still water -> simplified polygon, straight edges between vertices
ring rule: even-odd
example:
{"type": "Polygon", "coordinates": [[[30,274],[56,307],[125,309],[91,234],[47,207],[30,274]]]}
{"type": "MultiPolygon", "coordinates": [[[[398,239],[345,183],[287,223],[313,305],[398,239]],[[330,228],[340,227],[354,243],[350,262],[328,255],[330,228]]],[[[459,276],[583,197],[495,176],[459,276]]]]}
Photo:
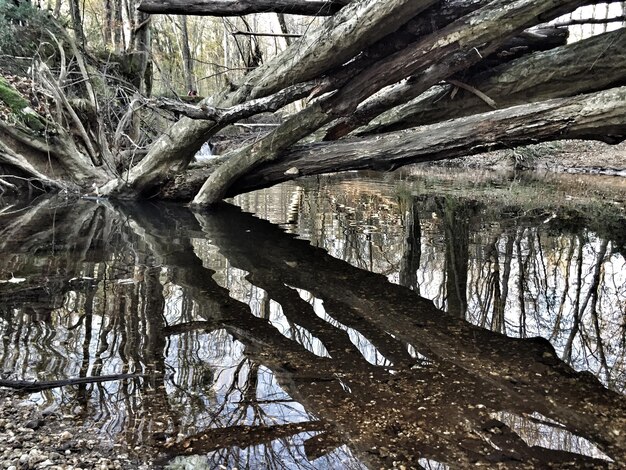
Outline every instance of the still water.
{"type": "Polygon", "coordinates": [[[302,180],[242,196],[209,212],[195,213],[181,206],[44,199],[23,207],[0,200],[0,370],[3,379],[48,381],[70,378],[133,374],[126,378],[51,389],[27,395],[42,406],[80,415],[80,424],[169,468],[288,468],[292,469],[429,468],[601,468],[626,466],[626,183],[618,178],[545,177],[414,171],[376,176],[363,174],[302,180]]]}

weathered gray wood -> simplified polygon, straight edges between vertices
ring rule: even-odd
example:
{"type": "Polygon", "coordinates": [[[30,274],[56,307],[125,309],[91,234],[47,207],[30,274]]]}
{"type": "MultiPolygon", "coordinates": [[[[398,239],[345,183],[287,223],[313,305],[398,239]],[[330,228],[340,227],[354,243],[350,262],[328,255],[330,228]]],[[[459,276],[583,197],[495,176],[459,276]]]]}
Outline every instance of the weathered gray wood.
{"type": "Polygon", "coordinates": [[[304,98],[317,86],[317,82],[307,82],[288,87],[270,96],[249,101],[226,109],[218,108],[204,104],[194,105],[166,98],[158,98],[148,101],[148,105],[167,110],[172,112],[179,113],[192,119],[212,120],[219,125],[229,124],[241,119],[265,112],[273,112],[296,100],[304,98]]]}
{"type": "MultiPolygon", "coordinates": [[[[419,85],[412,90],[421,93],[439,81],[480,61],[483,57],[495,51],[507,40],[525,29],[554,17],[581,4],[581,0],[555,0],[548,2],[537,2],[533,0],[520,0],[512,3],[508,0],[497,0],[463,17],[441,30],[375,64],[353,78],[330,98],[311,105],[260,141],[233,153],[228,160],[208,178],[193,201],[194,205],[205,206],[215,203],[224,197],[230,185],[257,166],[275,159],[280,152],[339,116],[348,116],[357,108],[358,104],[386,86],[414,74],[419,74],[419,85]]],[[[379,113],[398,104],[404,96],[392,95],[379,107],[379,113]]],[[[370,28],[373,22],[363,23],[363,28],[370,28]]],[[[403,9],[402,5],[397,5],[398,13],[403,9]]],[[[347,7],[339,13],[347,12],[351,7],[347,7]]],[[[384,9],[380,14],[389,14],[384,9]]],[[[383,16],[380,22],[387,23],[383,16]]]]}
{"type": "MultiPolygon", "coordinates": [[[[626,84],[626,30],[622,29],[600,35],[562,47],[530,55],[467,79],[464,82],[479,90],[495,101],[498,108],[589,92],[626,84]]],[[[359,131],[360,134],[387,132],[483,112],[491,110],[488,104],[471,92],[459,90],[453,98],[449,96],[452,86],[446,86],[404,105],[397,107],[380,116],[370,125],[359,131]]],[[[368,106],[363,106],[351,118],[351,125],[364,121],[363,115],[368,115],[368,106]]],[[[411,87],[410,82],[401,86],[411,87]]]]}
{"type": "MultiPolygon", "coordinates": [[[[384,2],[373,0],[363,0],[348,5],[326,21],[320,28],[305,35],[272,60],[251,72],[242,86],[234,92],[226,90],[210,102],[203,102],[220,108],[228,108],[254,98],[267,96],[288,86],[309,80],[340,64],[394,30],[437,0],[391,0],[384,2]]],[[[125,175],[108,183],[100,189],[102,194],[122,198],[136,198],[157,186],[173,173],[186,167],[195,153],[207,139],[222,127],[214,121],[196,121],[184,118],[178,122],[162,137],[154,143],[145,158],[125,175]]]]}
{"type": "Polygon", "coordinates": [[[626,139],[626,86],[570,98],[562,98],[508,108],[396,132],[325,144],[321,143],[299,146],[280,156],[279,161],[256,169],[254,174],[247,175],[234,186],[232,193],[253,181],[286,180],[290,176],[283,174],[290,168],[298,168],[300,175],[317,174],[325,167],[329,171],[364,169],[392,170],[405,164],[453,158],[482,152],[492,149],[505,148],[558,139],[598,139],[610,143],[618,143],[626,139]]]}
{"type": "Polygon", "coordinates": [[[383,2],[371,0],[362,0],[348,5],[317,29],[297,40],[279,56],[267,64],[263,65],[249,75],[241,89],[250,88],[250,98],[256,98],[274,93],[286,86],[312,79],[351,59],[360,52],[396,30],[406,22],[436,2],[436,0],[387,0],[383,2]]]}
{"type": "Polygon", "coordinates": [[[142,0],[138,8],[141,12],[156,14],[172,14],[193,15],[225,17],[230,16],[239,16],[249,14],[271,12],[289,14],[319,16],[332,15],[341,9],[350,0],[320,0],[316,1],[302,0],[164,0],[142,0]]]}
{"type": "Polygon", "coordinates": [[[362,101],[387,86],[398,82],[402,79],[413,75],[412,87],[396,87],[378,96],[365,113],[360,116],[359,123],[372,118],[389,109],[416,97],[441,80],[472,66],[494,52],[507,40],[523,30],[559,16],[565,11],[574,9],[581,4],[581,0],[566,0],[550,2],[523,1],[512,3],[506,0],[497,0],[457,20],[443,29],[394,54],[365,70],[343,87],[333,99],[339,104],[333,106],[336,114],[345,117],[328,132],[327,138],[334,139],[345,135],[356,127],[350,121],[350,117],[362,101]]]}
{"type": "MultiPolygon", "coordinates": [[[[227,192],[229,196],[273,185],[302,176],[361,169],[392,170],[408,164],[461,157],[486,151],[558,139],[601,139],[610,143],[618,143],[626,138],[626,86],[570,98],[553,99],[543,102],[518,106],[401,131],[364,137],[295,146],[282,154],[275,160],[264,164],[236,181],[227,192]],[[298,169],[297,174],[287,171],[294,168],[298,169]]],[[[212,168],[204,171],[197,171],[197,176],[187,174],[163,188],[162,197],[188,201],[205,178],[216,170],[212,168]]]]}

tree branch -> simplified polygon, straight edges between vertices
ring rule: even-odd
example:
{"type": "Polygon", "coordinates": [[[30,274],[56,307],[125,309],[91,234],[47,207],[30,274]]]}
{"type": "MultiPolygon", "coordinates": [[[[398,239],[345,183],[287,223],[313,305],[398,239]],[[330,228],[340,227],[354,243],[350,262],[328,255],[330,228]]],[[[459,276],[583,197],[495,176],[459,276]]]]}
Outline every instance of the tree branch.
{"type": "Polygon", "coordinates": [[[142,374],[118,374],[116,375],[111,375],[73,378],[64,380],[46,381],[22,381],[0,380],[0,387],[12,388],[21,392],[32,393],[66,386],[122,380],[144,377],[142,374]]]}
{"type": "Polygon", "coordinates": [[[231,16],[239,16],[248,14],[272,12],[287,14],[318,16],[333,15],[349,2],[342,0],[319,0],[315,1],[301,0],[239,0],[235,1],[229,0],[142,0],[138,8],[141,12],[156,14],[175,14],[224,17],[231,16]]]}

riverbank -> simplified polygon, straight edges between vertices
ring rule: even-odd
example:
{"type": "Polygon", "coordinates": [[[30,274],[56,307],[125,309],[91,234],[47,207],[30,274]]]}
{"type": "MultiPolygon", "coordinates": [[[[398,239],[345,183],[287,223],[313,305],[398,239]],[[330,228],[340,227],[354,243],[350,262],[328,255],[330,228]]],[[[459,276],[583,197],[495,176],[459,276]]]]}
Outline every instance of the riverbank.
{"type": "Polygon", "coordinates": [[[439,166],[481,168],[490,169],[510,169],[531,170],[578,174],[594,174],[626,177],[626,142],[616,145],[610,145],[595,141],[564,140],[560,141],[545,143],[511,149],[501,150],[432,163],[439,166]]]}

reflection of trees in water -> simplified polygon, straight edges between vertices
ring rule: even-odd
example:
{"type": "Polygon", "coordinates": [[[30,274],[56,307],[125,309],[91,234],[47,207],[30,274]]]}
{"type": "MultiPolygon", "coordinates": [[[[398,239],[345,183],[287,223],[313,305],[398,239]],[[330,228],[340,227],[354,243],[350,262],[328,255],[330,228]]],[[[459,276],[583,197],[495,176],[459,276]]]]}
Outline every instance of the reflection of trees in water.
{"type": "MultiPolygon", "coordinates": [[[[602,462],[530,447],[509,424],[491,414],[504,408],[525,416],[537,410],[578,434],[587,436],[617,458],[624,443],[596,423],[613,415],[621,419],[621,402],[593,382],[587,383],[559,363],[543,343],[516,341],[473,328],[459,318],[450,318],[407,290],[384,285],[384,278],[361,272],[293,240],[267,224],[234,212],[193,217],[190,213],[121,215],[88,210],[64,215],[70,226],[83,227],[75,220],[107,220],[82,238],[78,258],[61,255],[49,262],[47,274],[61,272],[44,323],[22,309],[44,306],[16,291],[0,300],[18,306],[18,313],[5,308],[3,331],[12,331],[1,360],[26,371],[81,375],[139,371],[147,375],[139,380],[95,385],[50,392],[48,400],[69,408],[80,402],[86,417],[111,431],[123,431],[129,443],[170,443],[181,433],[187,438],[176,450],[208,453],[208,464],[281,468],[281,462],[298,462],[303,466],[316,455],[328,464],[339,468],[359,465],[345,448],[334,449],[347,441],[359,458],[374,466],[389,466],[394,459],[420,455],[448,462],[506,462],[511,456],[497,449],[514,449],[519,458],[540,461],[602,462]],[[577,409],[582,393],[616,400],[614,409],[577,409]],[[387,441],[399,458],[387,450],[370,450],[387,441]],[[56,357],[47,354],[49,346],[57,349],[56,357]],[[553,396],[553,402],[545,402],[545,392],[553,396]],[[188,241],[187,229],[198,238],[188,241]],[[552,373],[556,382],[541,378],[552,373]],[[11,352],[21,343],[24,351],[11,352]],[[491,438],[496,446],[484,445],[491,438]]],[[[476,215],[472,209],[467,216],[467,275],[467,285],[493,290],[495,265],[505,277],[501,254],[510,252],[510,294],[499,293],[478,312],[468,287],[468,317],[488,325],[500,321],[502,331],[516,330],[506,310],[494,321],[495,305],[518,299],[519,269],[525,270],[522,286],[540,294],[529,306],[541,304],[554,288],[540,276],[555,270],[550,261],[552,237],[522,225],[494,227],[497,233],[473,233],[476,215]]],[[[426,245],[432,265],[450,266],[454,254],[436,253],[452,235],[434,231],[447,217],[441,214],[407,233],[398,230],[397,243],[426,245]]],[[[381,264],[403,266],[408,280],[407,266],[427,269],[416,254],[404,258],[393,246],[393,236],[379,246],[391,251],[381,264]]],[[[583,267],[579,278],[569,285],[579,285],[587,269],[597,273],[598,262],[577,261],[576,250],[586,253],[586,240],[582,248],[575,247],[567,265],[583,267]]],[[[42,256],[19,256],[19,273],[39,272],[42,256]]],[[[527,334],[543,323],[542,315],[526,315],[527,334]]],[[[404,214],[429,214],[441,207],[432,202],[417,211],[414,206],[404,214]]],[[[581,290],[579,306],[594,306],[594,294],[581,290]]],[[[596,259],[606,260],[611,248],[596,244],[596,259]]],[[[590,328],[581,312],[578,337],[590,328]]],[[[449,276],[441,275],[439,284],[447,292],[449,276]]],[[[429,290],[416,274],[413,287],[429,290]]],[[[601,313],[603,296],[598,294],[595,308],[601,313]]],[[[566,258],[571,249],[559,239],[566,258]]],[[[599,312],[597,326],[602,328],[603,315],[599,312]]]]}
{"type": "MultiPolygon", "coordinates": [[[[395,199],[385,195],[386,186],[356,182],[326,187],[320,190],[298,192],[298,231],[333,255],[361,268],[384,274],[392,281],[409,287],[434,301],[437,306],[465,317],[473,323],[505,334],[523,337],[540,336],[550,338],[560,355],[578,369],[589,370],[612,387],[622,391],[626,385],[625,343],[626,329],[623,314],[626,310],[626,262],[621,251],[614,251],[609,237],[613,222],[606,224],[608,233],[601,235],[580,225],[578,214],[567,213],[563,216],[537,209],[529,211],[501,206],[487,207],[452,196],[405,196],[395,199]]],[[[272,220],[281,221],[280,210],[267,214],[272,220]]],[[[602,227],[602,220],[596,220],[596,227],[602,227]]],[[[617,240],[624,235],[616,232],[617,240]]]]}

